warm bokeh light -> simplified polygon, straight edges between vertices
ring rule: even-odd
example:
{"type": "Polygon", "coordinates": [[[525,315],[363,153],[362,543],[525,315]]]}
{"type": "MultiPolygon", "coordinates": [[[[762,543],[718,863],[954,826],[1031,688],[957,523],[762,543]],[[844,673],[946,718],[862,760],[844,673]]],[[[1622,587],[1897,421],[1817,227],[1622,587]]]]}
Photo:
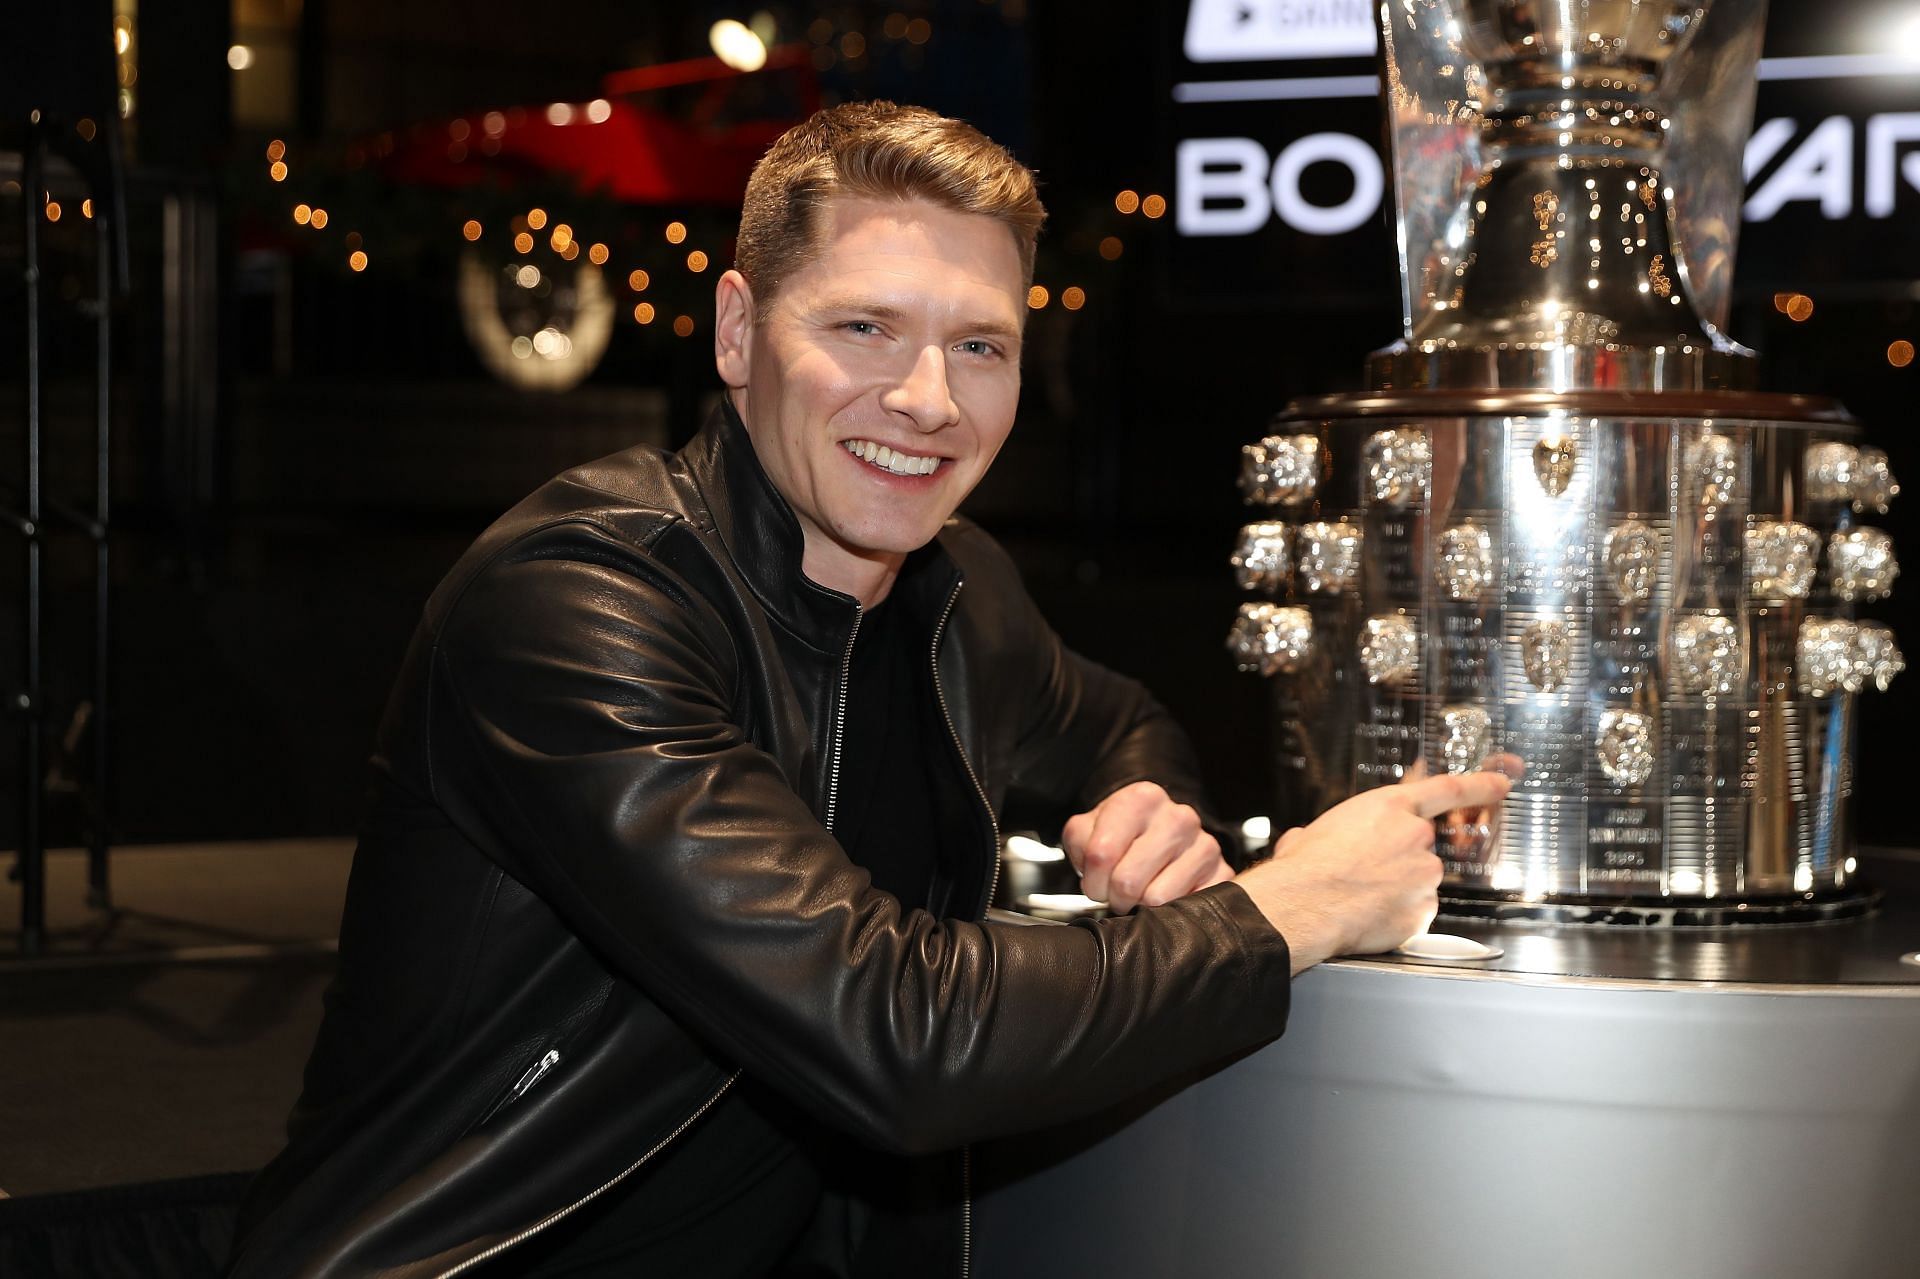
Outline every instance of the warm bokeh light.
{"type": "Polygon", "coordinates": [[[556,126],[565,126],[572,122],[574,114],[574,110],[571,104],[556,102],[549,105],[546,111],[546,118],[549,124],[556,126]]]}
{"type": "Polygon", "coordinates": [[[316,229],[323,229],[328,225],[329,215],[324,208],[317,207],[312,210],[310,222],[311,226],[316,229]]]}
{"type": "Polygon", "coordinates": [[[604,244],[596,242],[589,247],[588,254],[589,261],[597,266],[606,264],[610,255],[608,247],[604,244]]]}
{"type": "Polygon", "coordinates": [[[348,259],[351,270],[355,272],[363,272],[368,266],[368,256],[364,251],[355,250],[348,259]]]}
{"type": "Polygon", "coordinates": [[[363,241],[362,236],[357,232],[349,232],[344,238],[344,246],[350,250],[361,248],[363,241]]]}
{"type": "Polygon", "coordinates": [[[1892,342],[1887,348],[1886,357],[1890,365],[1896,368],[1905,368],[1913,362],[1915,355],[1915,348],[1912,342],[1903,339],[1892,342]]]}
{"type": "Polygon", "coordinates": [[[650,274],[643,269],[636,269],[630,273],[628,279],[629,287],[636,292],[644,291],[650,285],[650,274]]]}
{"type": "Polygon", "coordinates": [[[559,250],[560,256],[567,261],[574,261],[580,255],[580,248],[577,241],[569,241],[563,250],[559,250]]]}
{"type": "Polygon", "coordinates": [[[544,209],[537,207],[530,209],[526,217],[527,226],[532,230],[541,230],[546,226],[548,215],[544,209]]]}
{"type": "Polygon", "coordinates": [[[97,135],[97,126],[91,118],[84,117],[75,125],[76,131],[83,141],[92,142],[97,135]]]}
{"type": "Polygon", "coordinates": [[[694,250],[687,255],[686,264],[691,272],[698,273],[703,272],[709,264],[708,254],[700,250],[694,250]]]}
{"type": "Polygon", "coordinates": [[[45,214],[49,222],[58,222],[62,215],[62,207],[57,201],[49,200],[45,206],[45,214]]]}
{"type": "Polygon", "coordinates": [[[1814,304],[1811,298],[1803,294],[1794,294],[1787,302],[1786,313],[1790,319],[1796,322],[1803,322],[1811,317],[1814,311],[1814,304]]]}
{"type": "Polygon", "coordinates": [[[267,145],[265,153],[266,157],[269,161],[277,161],[285,158],[286,148],[284,141],[279,139],[274,139],[267,145]]]}
{"type": "Polygon", "coordinates": [[[596,124],[604,123],[611,117],[611,103],[605,99],[596,99],[586,104],[585,113],[589,122],[596,124]]]}
{"type": "Polygon", "coordinates": [[[572,242],[572,229],[566,224],[562,223],[555,227],[551,234],[549,243],[553,251],[559,253],[564,253],[572,242]]]}
{"type": "Polygon", "coordinates": [[[897,40],[904,38],[908,24],[908,19],[904,13],[894,12],[887,16],[883,24],[883,32],[888,39],[897,40]]]}
{"type": "Polygon", "coordinates": [[[655,308],[651,303],[642,301],[634,307],[633,314],[636,321],[643,325],[650,324],[656,316],[655,308]]]}
{"type": "Polygon", "coordinates": [[[538,268],[531,264],[524,264],[519,267],[514,276],[515,282],[520,288],[533,289],[539,285],[541,277],[538,268]]]}
{"type": "Polygon", "coordinates": [[[675,220],[666,225],[664,234],[666,239],[669,243],[677,245],[683,242],[687,235],[687,228],[682,222],[675,220]]]}
{"type": "Polygon", "coordinates": [[[693,333],[695,326],[694,320],[691,316],[683,314],[676,317],[672,325],[675,335],[681,337],[688,337],[693,333]]]}
{"type": "Polygon", "coordinates": [[[1140,198],[1136,191],[1129,189],[1123,189],[1116,195],[1114,203],[1118,212],[1129,215],[1137,211],[1140,206],[1140,198]]]}
{"type": "Polygon", "coordinates": [[[1050,294],[1044,286],[1036,284],[1029,288],[1027,299],[1027,304],[1029,308],[1037,310],[1045,307],[1049,303],[1050,294]]]}
{"type": "Polygon", "coordinates": [[[464,119],[454,119],[448,126],[449,137],[456,142],[466,142],[471,135],[471,125],[464,119]]]}
{"type": "Polygon", "coordinates": [[[1773,296],[1773,304],[1776,310],[1784,314],[1786,312],[1788,303],[1794,295],[1789,292],[1775,292],[1773,296]]]}
{"type": "Polygon", "coordinates": [[[490,137],[497,138],[504,132],[506,125],[506,118],[503,113],[496,111],[485,113],[482,122],[484,132],[490,137]]]}
{"type": "Polygon", "coordinates": [[[270,166],[269,173],[270,178],[276,182],[284,181],[288,175],[288,167],[284,161],[276,161],[270,166]]]}
{"type": "Polygon", "coordinates": [[[735,19],[723,19],[712,24],[709,31],[710,45],[717,57],[727,66],[741,72],[759,71],[767,61],[767,46],[751,28],[735,19]]]}
{"type": "Polygon", "coordinates": [[[1120,238],[1116,236],[1107,236],[1102,239],[1099,245],[1099,254],[1108,261],[1116,260],[1123,255],[1124,245],[1120,238]]]}
{"type": "Polygon", "coordinates": [[[1158,194],[1149,194],[1142,199],[1140,207],[1142,213],[1149,219],[1156,219],[1162,217],[1166,210],[1166,200],[1158,194]]]}
{"type": "Polygon", "coordinates": [[[523,254],[530,253],[533,248],[533,238],[531,234],[526,232],[521,232],[515,236],[513,244],[516,252],[523,254]]]}
{"type": "Polygon", "coordinates": [[[242,44],[231,45],[226,56],[230,68],[235,71],[244,71],[252,65],[254,58],[253,51],[249,46],[242,44]]]}
{"type": "Polygon", "coordinates": [[[93,206],[90,198],[84,198],[82,203],[81,210],[83,218],[90,219],[93,217],[93,206]]]}
{"type": "Polygon", "coordinates": [[[295,205],[292,214],[293,219],[297,225],[306,226],[311,222],[312,210],[305,202],[295,205]]]}
{"type": "Polygon", "coordinates": [[[917,45],[924,45],[931,38],[931,22],[924,18],[915,18],[908,23],[906,29],[906,37],[910,43],[917,45]]]}
{"type": "Polygon", "coordinates": [[[866,42],[863,34],[856,31],[850,31],[842,35],[839,44],[841,54],[849,59],[855,59],[863,56],[866,50],[866,42]]]}
{"type": "Polygon", "coordinates": [[[808,37],[814,44],[823,45],[831,41],[834,30],[832,20],[822,17],[814,20],[808,27],[808,37]]]}
{"type": "Polygon", "coordinates": [[[1064,308],[1071,311],[1077,311],[1085,305],[1086,295],[1085,290],[1077,286],[1070,286],[1061,293],[1061,303],[1064,308]]]}
{"type": "Polygon", "coordinates": [[[462,230],[463,237],[470,242],[478,241],[483,233],[483,226],[478,220],[470,219],[464,223],[462,230]]]}

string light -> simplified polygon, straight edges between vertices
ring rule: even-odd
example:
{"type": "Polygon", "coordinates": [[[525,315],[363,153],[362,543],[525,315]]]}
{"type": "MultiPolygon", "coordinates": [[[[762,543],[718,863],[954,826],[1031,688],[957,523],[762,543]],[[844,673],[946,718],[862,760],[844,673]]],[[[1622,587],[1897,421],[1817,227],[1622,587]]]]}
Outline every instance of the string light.
{"type": "Polygon", "coordinates": [[[1027,297],[1027,304],[1030,309],[1039,310],[1047,306],[1051,295],[1044,286],[1036,284],[1030,287],[1027,297]]]}
{"type": "Polygon", "coordinates": [[[468,219],[462,227],[462,235],[469,242],[479,241],[483,233],[483,226],[478,220],[468,219]]]}

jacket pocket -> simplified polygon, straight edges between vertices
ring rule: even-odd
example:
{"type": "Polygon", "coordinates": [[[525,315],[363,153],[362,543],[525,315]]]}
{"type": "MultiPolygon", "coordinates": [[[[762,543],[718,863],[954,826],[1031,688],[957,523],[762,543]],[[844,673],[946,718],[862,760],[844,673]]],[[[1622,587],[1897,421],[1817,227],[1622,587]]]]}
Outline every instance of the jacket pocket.
{"type": "Polygon", "coordinates": [[[485,1113],[475,1127],[484,1127],[539,1085],[561,1061],[561,1053],[559,1047],[551,1047],[525,1069],[513,1085],[502,1094],[485,1113]]]}

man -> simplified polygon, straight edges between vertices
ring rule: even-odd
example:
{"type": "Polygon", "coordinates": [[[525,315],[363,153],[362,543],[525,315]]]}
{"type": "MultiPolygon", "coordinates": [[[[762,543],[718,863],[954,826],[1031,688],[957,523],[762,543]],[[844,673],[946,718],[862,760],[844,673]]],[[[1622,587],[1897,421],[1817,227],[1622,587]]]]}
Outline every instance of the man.
{"type": "Polygon", "coordinates": [[[1029,173],[968,125],[874,102],[827,110],[776,143],[748,185],[735,269],[716,288],[716,361],[728,393],[716,419],[677,456],[636,449],[556,478],[482,536],[431,599],[381,729],[374,805],[357,854],[341,933],[341,965],[285,1151],[262,1175],[244,1211],[232,1274],[434,1276],[461,1274],[965,1274],[971,1223],[966,1142],[1081,1114],[1281,1033],[1291,974],[1335,953],[1386,949],[1418,929],[1435,905],[1434,815],[1504,794],[1502,778],[1444,778],[1368,793],[1281,839],[1274,858],[1235,877],[1201,822],[1187,744],[1142,689],[1063,650],[990,540],[952,513],[1005,442],[1017,403],[1023,306],[1042,211],[1029,173]],[[1078,806],[1063,835],[1087,888],[1123,916],[1071,928],[982,924],[998,867],[994,808],[1015,789],[1078,806]]]}

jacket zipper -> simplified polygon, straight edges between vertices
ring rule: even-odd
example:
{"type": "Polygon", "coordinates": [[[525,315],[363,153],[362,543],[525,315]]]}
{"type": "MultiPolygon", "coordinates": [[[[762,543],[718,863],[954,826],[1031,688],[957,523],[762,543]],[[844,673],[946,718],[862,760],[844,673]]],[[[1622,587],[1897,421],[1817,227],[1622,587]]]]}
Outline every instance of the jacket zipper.
{"type": "Polygon", "coordinates": [[[829,832],[833,832],[837,805],[838,788],[844,751],[844,737],[849,691],[851,662],[856,641],[864,615],[864,609],[856,604],[853,626],[849,634],[842,659],[839,686],[830,745],[832,754],[824,814],[824,825],[829,832]]]}
{"type": "Polygon", "coordinates": [[[493,1105],[480,1121],[481,1126],[490,1123],[494,1117],[517,1101],[535,1086],[557,1063],[560,1057],[558,1048],[550,1049],[534,1064],[528,1068],[510,1090],[493,1105]]]}
{"type": "MultiPolygon", "coordinates": [[[[954,721],[940,681],[938,666],[938,653],[944,632],[963,585],[963,581],[955,583],[934,632],[931,649],[932,673],[936,697],[957,752],[988,818],[991,835],[989,849],[990,876],[985,895],[976,913],[982,917],[994,898],[1000,873],[999,838],[997,819],[985,790],[969,758],[954,721]]],[[[971,1145],[963,1147],[963,1194],[961,1279],[969,1279],[971,1271],[971,1254],[973,1211],[971,1188],[971,1145]]]]}
{"type": "Polygon", "coordinates": [[[451,1279],[525,1241],[593,1201],[637,1171],[676,1139],[711,1108],[736,1082],[741,1072],[737,1068],[706,1101],[630,1165],[587,1195],[558,1210],[509,1238],[439,1274],[435,1279],[451,1279]]]}

